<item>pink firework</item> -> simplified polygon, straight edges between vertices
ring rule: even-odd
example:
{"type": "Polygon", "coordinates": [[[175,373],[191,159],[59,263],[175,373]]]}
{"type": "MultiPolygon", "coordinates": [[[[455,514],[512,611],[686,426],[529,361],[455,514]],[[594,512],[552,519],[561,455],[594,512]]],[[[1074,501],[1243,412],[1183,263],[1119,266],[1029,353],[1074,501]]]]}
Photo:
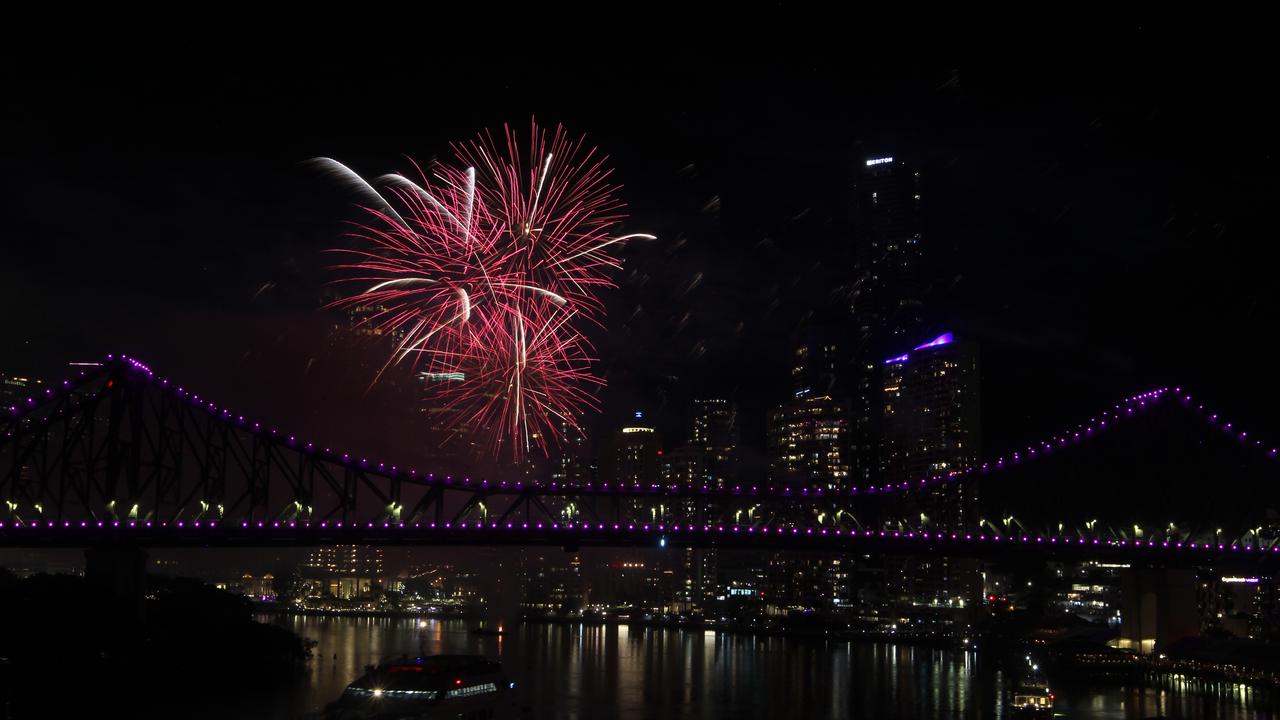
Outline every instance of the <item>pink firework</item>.
{"type": "Polygon", "coordinates": [[[535,446],[543,450],[562,439],[562,428],[577,428],[581,414],[594,406],[594,391],[604,382],[591,373],[592,347],[582,327],[601,324],[605,312],[598,291],[614,286],[609,274],[621,265],[614,252],[622,241],[653,238],[644,234],[614,235],[626,215],[603,158],[558,127],[550,137],[534,123],[527,155],[522,153],[514,133],[505,126],[501,143],[488,133],[454,146],[456,163],[434,166],[430,177],[415,165],[417,181],[400,174],[383,175],[370,184],[338,162],[323,157],[316,162],[352,183],[370,202],[362,207],[373,220],[356,225],[352,236],[365,241],[363,248],[338,250],[353,259],[336,267],[351,275],[340,282],[358,284],[356,292],[332,305],[367,309],[366,323],[397,339],[387,366],[407,361],[426,377],[444,380],[437,393],[460,424],[490,433],[496,455],[508,443],[517,461],[535,446]]]}

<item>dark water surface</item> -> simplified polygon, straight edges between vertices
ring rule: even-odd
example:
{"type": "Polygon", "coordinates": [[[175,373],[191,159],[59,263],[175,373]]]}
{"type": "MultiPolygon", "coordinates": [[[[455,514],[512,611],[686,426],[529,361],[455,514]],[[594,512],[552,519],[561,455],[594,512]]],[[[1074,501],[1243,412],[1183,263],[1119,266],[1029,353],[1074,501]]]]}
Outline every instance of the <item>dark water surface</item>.
{"type": "MultiPolygon", "coordinates": [[[[978,653],[886,644],[836,642],[659,629],[539,624],[512,627],[501,637],[470,634],[476,623],[464,621],[292,616],[267,619],[317,642],[305,679],[266,698],[223,698],[224,712],[233,717],[295,718],[322,708],[368,665],[398,654],[477,653],[501,659],[531,717],[542,718],[919,718],[1005,719],[1009,678],[978,653]]],[[[1262,700],[1244,688],[1226,687],[1211,693],[1167,688],[1082,687],[1055,685],[1059,717],[1137,719],[1152,717],[1234,720],[1271,717],[1262,700]]]]}

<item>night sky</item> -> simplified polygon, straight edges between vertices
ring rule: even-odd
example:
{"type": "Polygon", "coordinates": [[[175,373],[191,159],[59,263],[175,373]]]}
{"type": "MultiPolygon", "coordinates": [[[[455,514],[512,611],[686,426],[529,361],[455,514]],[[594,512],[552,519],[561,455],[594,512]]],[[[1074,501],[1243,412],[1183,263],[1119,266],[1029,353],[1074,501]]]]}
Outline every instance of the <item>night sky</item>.
{"type": "Polygon", "coordinates": [[[404,399],[388,387],[364,393],[382,349],[335,342],[322,301],[330,274],[322,250],[343,244],[343,222],[357,217],[351,194],[301,163],[314,156],[331,156],[370,176],[406,168],[405,154],[425,162],[488,126],[562,123],[609,153],[631,210],[628,231],[655,233],[660,240],[631,247],[609,302],[609,332],[596,337],[608,386],[597,428],[615,428],[634,407],[648,410],[678,443],[687,400],[699,395],[730,395],[743,407],[745,441],[761,452],[765,411],[787,398],[787,345],[812,314],[840,306],[834,294],[857,240],[848,229],[851,174],[871,155],[904,157],[922,172],[932,309],[957,333],[978,341],[983,355],[984,442],[989,455],[1076,423],[1102,404],[1165,383],[1187,384],[1267,437],[1279,438],[1271,340],[1279,319],[1275,276],[1276,114],[1267,65],[1247,58],[1177,51],[1136,29],[1080,56],[908,59],[901,54],[809,57],[632,55],[592,64],[495,57],[472,59],[472,71],[449,70],[447,84],[430,80],[446,61],[353,63],[301,53],[288,59],[158,63],[103,60],[57,71],[35,56],[15,58],[0,69],[8,93],[0,151],[0,371],[60,377],[65,363],[124,351],[235,409],[339,446],[404,457],[424,454],[398,425],[404,399]]]}

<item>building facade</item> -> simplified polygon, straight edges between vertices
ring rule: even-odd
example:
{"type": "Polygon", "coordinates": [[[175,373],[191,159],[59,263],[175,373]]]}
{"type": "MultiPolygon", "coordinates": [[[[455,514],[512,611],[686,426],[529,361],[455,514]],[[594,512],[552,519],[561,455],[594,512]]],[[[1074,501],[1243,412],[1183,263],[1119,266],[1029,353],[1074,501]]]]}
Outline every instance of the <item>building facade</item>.
{"type": "MultiPolygon", "coordinates": [[[[977,463],[981,447],[979,362],[976,345],[957,340],[948,332],[905,353],[883,360],[882,401],[882,429],[880,446],[881,474],[885,483],[896,484],[946,475],[977,463]]],[[[976,486],[972,480],[931,484],[927,490],[911,493],[915,501],[908,509],[908,522],[945,529],[959,529],[972,520],[976,507],[976,486]]]]}
{"type": "Polygon", "coordinates": [[[738,448],[739,438],[737,406],[725,399],[705,398],[694,400],[688,443],[662,454],[661,471],[664,481],[704,485],[721,488],[736,482],[738,471],[738,448]]]}
{"type": "Polygon", "coordinates": [[[656,483],[661,479],[662,453],[662,436],[653,425],[646,423],[642,411],[635,411],[631,422],[614,433],[604,444],[599,461],[600,469],[600,478],[603,482],[647,485],[656,483]]]}
{"type": "Polygon", "coordinates": [[[549,461],[550,473],[550,481],[568,487],[582,487],[594,481],[597,469],[596,464],[589,450],[589,444],[584,430],[576,425],[562,420],[560,430],[563,440],[553,459],[549,461]]]}
{"type": "Polygon", "coordinates": [[[352,599],[370,594],[376,585],[381,585],[385,580],[382,548],[374,546],[352,545],[338,545],[315,548],[300,569],[302,575],[312,594],[328,595],[341,599],[352,599]]]}
{"type": "Polygon", "coordinates": [[[768,420],[769,478],[774,482],[797,483],[832,489],[847,488],[850,478],[850,470],[848,454],[848,405],[825,395],[812,395],[794,399],[772,412],[768,420]]]}

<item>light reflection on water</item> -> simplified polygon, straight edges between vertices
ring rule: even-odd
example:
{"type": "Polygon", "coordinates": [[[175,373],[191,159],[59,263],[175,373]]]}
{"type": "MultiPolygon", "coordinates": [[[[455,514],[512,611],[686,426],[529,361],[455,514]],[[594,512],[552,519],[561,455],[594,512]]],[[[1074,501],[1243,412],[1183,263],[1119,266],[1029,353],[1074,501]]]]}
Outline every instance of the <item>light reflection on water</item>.
{"type": "MultiPolygon", "coordinates": [[[[520,702],[537,718],[674,718],[703,719],[731,717],[876,718],[934,718],[981,719],[1010,717],[998,700],[1010,682],[972,653],[897,645],[815,641],[658,629],[537,624],[509,625],[505,636],[474,635],[468,631],[475,623],[453,620],[427,620],[333,617],[264,617],[317,642],[305,681],[274,703],[268,717],[292,717],[324,707],[369,665],[400,654],[479,653],[500,659],[520,692],[520,702]]],[[[1220,696],[1182,692],[1169,688],[1058,688],[1058,712],[1064,717],[1133,720],[1156,716],[1194,720],[1240,720],[1262,717],[1249,693],[1230,693],[1220,696]]]]}

